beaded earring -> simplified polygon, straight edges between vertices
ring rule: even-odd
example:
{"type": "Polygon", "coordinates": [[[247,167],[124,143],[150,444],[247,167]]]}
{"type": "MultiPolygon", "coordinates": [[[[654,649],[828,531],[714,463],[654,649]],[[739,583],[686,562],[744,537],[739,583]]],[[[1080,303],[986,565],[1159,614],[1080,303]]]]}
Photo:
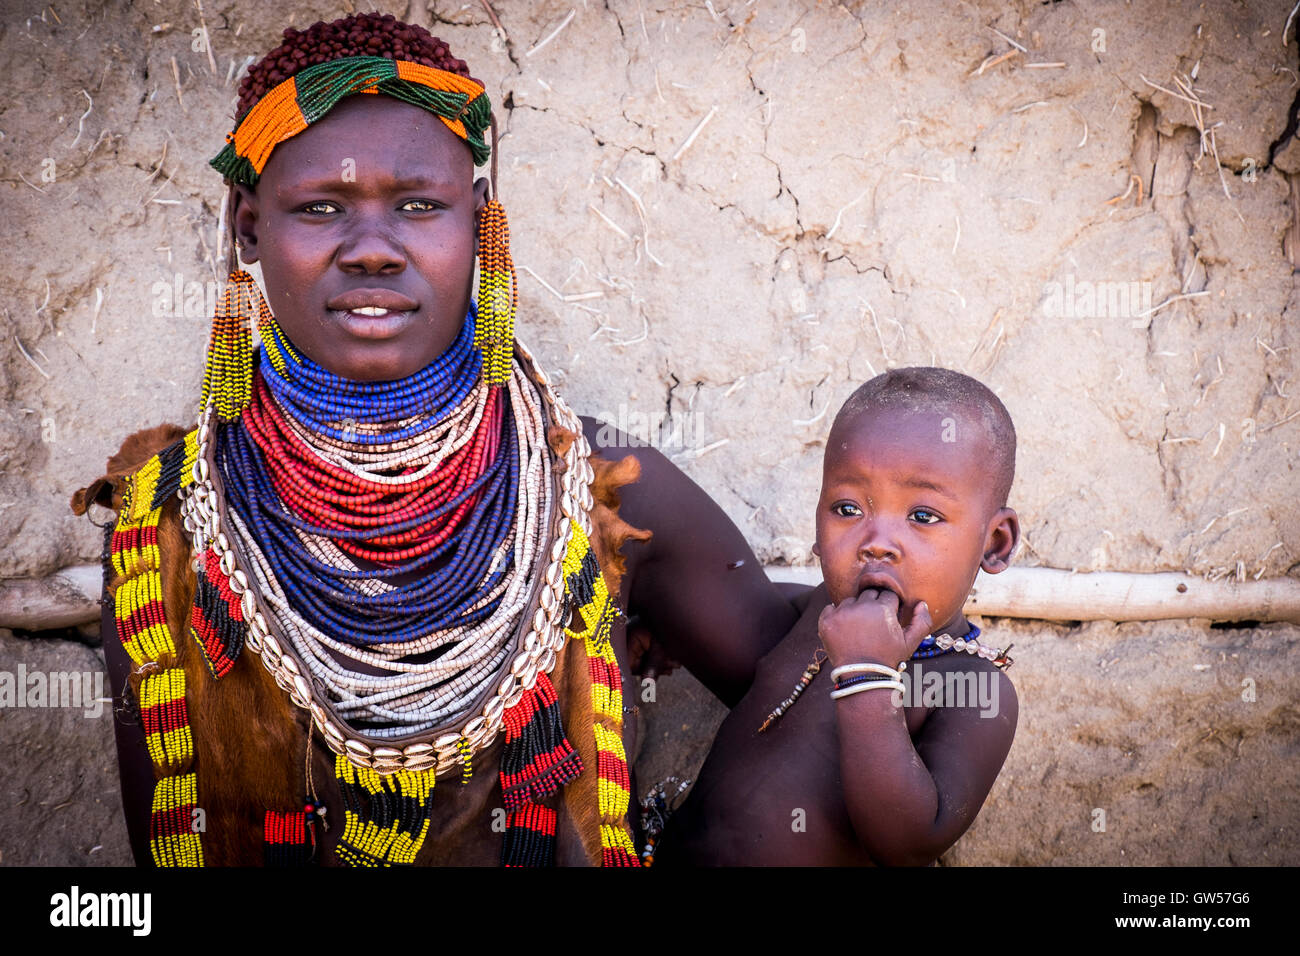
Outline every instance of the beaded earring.
{"type": "Polygon", "coordinates": [[[492,140],[490,192],[488,201],[478,215],[478,244],[479,278],[478,313],[475,329],[475,346],[482,352],[484,380],[491,386],[502,386],[509,380],[513,361],[514,339],[514,323],[517,306],[516,274],[509,250],[509,230],[504,208],[497,198],[497,128],[494,115],[491,121],[492,140]]]}
{"type": "Polygon", "coordinates": [[[254,361],[253,314],[256,309],[259,330],[271,321],[271,313],[256,282],[249,273],[239,268],[233,226],[234,194],[233,187],[227,195],[227,260],[231,270],[222,294],[215,308],[205,363],[202,398],[202,407],[211,405],[220,421],[234,421],[250,403],[254,361]]]}

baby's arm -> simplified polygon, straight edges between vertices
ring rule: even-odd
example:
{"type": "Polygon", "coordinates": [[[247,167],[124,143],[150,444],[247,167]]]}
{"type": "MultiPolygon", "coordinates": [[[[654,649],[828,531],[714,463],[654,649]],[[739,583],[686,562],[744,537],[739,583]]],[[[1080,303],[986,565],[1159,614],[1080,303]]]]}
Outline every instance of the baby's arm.
{"type": "MultiPolygon", "coordinates": [[[[843,796],[858,840],[874,861],[882,865],[924,865],[932,862],[964,833],[979,811],[1009,751],[1017,720],[1018,706],[1014,689],[1006,676],[981,659],[970,658],[972,669],[987,669],[999,684],[997,716],[981,717],[978,707],[938,707],[930,714],[914,745],[908,730],[903,707],[894,705],[890,690],[875,688],[840,698],[835,702],[843,796]]],[[[827,668],[849,663],[874,662],[893,667],[907,659],[931,626],[928,609],[921,604],[905,632],[896,618],[897,598],[890,592],[867,591],[823,612],[820,628],[829,657],[827,668]]]]}

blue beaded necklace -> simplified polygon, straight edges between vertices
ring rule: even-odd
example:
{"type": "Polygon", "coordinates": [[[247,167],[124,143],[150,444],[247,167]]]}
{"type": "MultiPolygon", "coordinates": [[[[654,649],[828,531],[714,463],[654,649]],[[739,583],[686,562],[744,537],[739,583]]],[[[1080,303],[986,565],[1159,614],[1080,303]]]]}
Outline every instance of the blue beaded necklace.
{"type": "MultiPolygon", "coordinates": [[[[937,646],[935,636],[927,635],[920,643],[911,656],[910,660],[927,659],[951,652],[952,648],[944,649],[937,646]]],[[[968,622],[969,629],[962,639],[969,643],[978,639],[981,632],[977,626],[968,622]]]]}
{"type": "Polygon", "coordinates": [[[440,422],[470,394],[482,377],[482,353],[473,346],[476,315],[472,307],[453,345],[423,369],[408,378],[392,382],[358,382],[337,376],[294,350],[281,329],[272,322],[266,346],[260,352],[259,372],[279,405],[291,416],[314,432],[335,440],[361,445],[394,443],[417,434],[440,422]],[[338,428],[338,423],[377,424],[413,419],[417,419],[404,427],[379,434],[364,434],[338,428]]]}

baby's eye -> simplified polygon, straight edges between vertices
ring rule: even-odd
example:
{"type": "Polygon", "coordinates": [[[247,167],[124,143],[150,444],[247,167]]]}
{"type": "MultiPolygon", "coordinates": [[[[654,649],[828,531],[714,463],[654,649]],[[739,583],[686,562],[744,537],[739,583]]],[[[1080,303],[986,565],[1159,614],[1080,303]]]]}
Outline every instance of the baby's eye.
{"type": "Polygon", "coordinates": [[[856,517],[861,515],[862,511],[854,504],[847,502],[840,502],[832,505],[831,510],[833,514],[843,517],[856,517]]]}
{"type": "Polygon", "coordinates": [[[913,509],[911,517],[920,523],[925,524],[933,524],[942,520],[938,515],[933,512],[923,508],[913,509]]]}
{"type": "Polygon", "coordinates": [[[439,208],[437,204],[429,200],[423,199],[410,200],[403,204],[402,209],[417,212],[428,212],[433,211],[439,208]]]}

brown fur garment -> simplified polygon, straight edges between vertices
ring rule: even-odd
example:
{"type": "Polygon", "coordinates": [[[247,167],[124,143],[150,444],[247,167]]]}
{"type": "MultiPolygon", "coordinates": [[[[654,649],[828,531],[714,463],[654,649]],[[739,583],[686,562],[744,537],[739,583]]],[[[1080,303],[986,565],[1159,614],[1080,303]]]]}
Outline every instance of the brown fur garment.
{"type": "MultiPolygon", "coordinates": [[[[198,774],[198,805],[204,809],[207,825],[203,840],[205,863],[217,866],[261,861],[263,817],[266,808],[292,809],[302,802],[301,787],[293,785],[299,774],[285,771],[302,765],[306,714],[295,709],[257,658],[243,654],[223,681],[214,680],[195,641],[189,635],[189,619],[197,576],[189,563],[192,549],[181,523],[178,500],[164,505],[158,528],[164,607],[178,662],[186,674],[186,699],[198,774]]],[[[105,474],[72,496],[72,510],[80,515],[93,503],[120,510],[127,481],[148,459],[188,433],[183,427],[169,424],[133,433],[107,462],[105,474]]],[[[143,674],[133,671],[128,681],[137,698],[143,674]]],[[[111,596],[122,581],[115,576],[106,583],[111,596]]]]}

